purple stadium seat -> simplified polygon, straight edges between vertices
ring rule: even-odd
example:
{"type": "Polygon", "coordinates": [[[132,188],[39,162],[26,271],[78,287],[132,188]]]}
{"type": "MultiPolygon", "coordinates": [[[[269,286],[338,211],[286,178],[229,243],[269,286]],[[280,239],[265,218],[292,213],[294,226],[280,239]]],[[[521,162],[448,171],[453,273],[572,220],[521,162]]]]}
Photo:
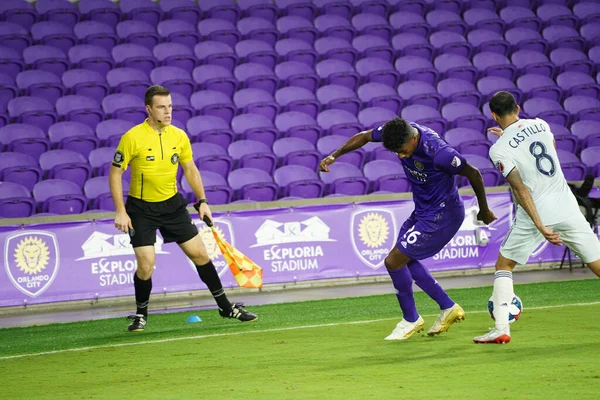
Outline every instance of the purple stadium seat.
{"type": "Polygon", "coordinates": [[[226,177],[231,171],[233,167],[233,159],[227,153],[225,149],[218,145],[213,143],[201,143],[197,142],[192,144],[192,149],[194,161],[200,170],[204,170],[214,172],[224,177],[226,177]]]}
{"type": "Polygon", "coordinates": [[[231,0],[204,0],[201,2],[199,2],[200,9],[204,12],[205,17],[222,19],[232,23],[236,23],[241,13],[239,8],[235,1],[231,0]]]}
{"type": "Polygon", "coordinates": [[[26,47],[23,51],[23,59],[30,69],[42,70],[54,73],[59,77],[70,67],[69,62],[63,51],[53,46],[38,45],[26,47]]]}
{"type": "Polygon", "coordinates": [[[437,92],[434,86],[428,83],[423,82],[421,81],[414,80],[410,81],[406,81],[398,85],[397,92],[405,105],[414,104],[419,104],[429,106],[440,110],[442,103],[442,97],[437,92]]]}
{"type": "Polygon", "coordinates": [[[445,78],[454,78],[461,79],[473,82],[477,76],[477,70],[472,65],[469,59],[455,54],[441,54],[435,58],[434,63],[435,66],[445,78]]]}
{"type": "Polygon", "coordinates": [[[246,17],[238,21],[237,28],[241,34],[246,39],[251,39],[265,42],[273,46],[279,38],[279,33],[276,29],[274,24],[270,21],[259,17],[246,17]]]}
{"type": "MultiPolygon", "coordinates": [[[[464,156],[467,162],[479,170],[482,176],[484,183],[485,187],[496,186],[501,184],[503,179],[501,174],[492,164],[488,157],[484,157],[473,154],[465,154],[464,156]]],[[[459,178],[460,186],[466,186],[468,182],[467,178],[463,177],[459,178]]]]}
{"type": "Polygon", "coordinates": [[[536,31],[540,30],[542,26],[542,22],[531,9],[519,6],[508,6],[500,10],[500,16],[510,28],[524,28],[536,31]]]}
{"type": "Polygon", "coordinates": [[[115,32],[115,30],[112,26],[96,21],[83,21],[76,24],[73,29],[74,33],[81,43],[100,46],[109,51],[120,42],[115,32]]]}
{"type": "Polygon", "coordinates": [[[197,62],[192,50],[185,45],[178,43],[161,43],[155,46],[152,53],[162,66],[166,66],[177,67],[185,70],[190,73],[191,73],[195,66],[196,68],[197,62]]]}
{"type": "Polygon", "coordinates": [[[141,69],[130,68],[124,67],[126,68],[115,68],[109,71],[106,76],[109,85],[114,93],[122,93],[131,94],[143,99],[146,90],[151,84],[147,74],[141,69]]]}
{"type": "Polygon", "coordinates": [[[26,29],[20,25],[10,22],[0,21],[0,45],[10,48],[20,53],[26,48],[32,44],[31,38],[29,37],[26,29]]]}
{"type": "Polygon", "coordinates": [[[238,109],[245,113],[250,113],[262,115],[273,121],[280,108],[273,97],[270,93],[260,89],[249,88],[245,89],[242,89],[236,92],[233,97],[234,103],[238,109]]]}
{"type": "Polygon", "coordinates": [[[481,106],[482,98],[481,94],[472,83],[461,79],[449,78],[451,79],[444,79],[437,84],[437,90],[447,103],[452,102],[461,102],[473,105],[477,107],[481,106]]]}
{"type": "Polygon", "coordinates": [[[550,45],[546,39],[542,38],[541,34],[537,31],[525,28],[514,28],[505,32],[505,37],[507,41],[512,47],[513,52],[521,50],[526,51],[533,51],[544,54],[548,52],[550,45]]]}
{"type": "Polygon", "coordinates": [[[242,114],[233,118],[231,124],[233,132],[242,139],[259,141],[269,146],[271,146],[280,134],[271,121],[263,115],[253,114],[242,114]]]}
{"type": "MultiPolygon", "coordinates": [[[[380,37],[372,35],[361,35],[353,39],[352,44],[354,48],[358,51],[361,58],[370,57],[379,58],[389,62],[393,62],[395,50],[390,45],[388,41],[383,39],[380,37]]],[[[421,39],[423,38],[416,36],[421,39]]]]}
{"type": "Polygon", "coordinates": [[[276,128],[281,132],[283,132],[285,137],[297,137],[305,139],[312,143],[316,143],[318,139],[322,136],[323,130],[311,116],[301,112],[291,111],[289,112],[280,113],[276,118],[275,123],[276,128]]]}
{"type": "Polygon", "coordinates": [[[434,108],[422,105],[409,105],[411,106],[404,107],[401,113],[401,117],[407,120],[416,122],[417,123],[428,127],[437,132],[445,132],[448,123],[442,116],[440,112],[434,108]]]}
{"type": "Polygon", "coordinates": [[[158,65],[158,61],[153,55],[151,51],[146,47],[134,44],[120,44],[122,45],[115,46],[112,51],[112,56],[118,67],[136,68],[143,71],[147,76],[158,65]]]}
{"type": "Polygon", "coordinates": [[[477,82],[477,86],[478,90],[482,93],[483,97],[488,100],[497,92],[502,91],[507,91],[511,93],[515,98],[519,105],[523,96],[522,92],[517,88],[513,81],[509,79],[496,76],[490,76],[479,79],[477,82]]]}
{"type": "Polygon", "coordinates": [[[306,64],[301,62],[287,61],[289,62],[282,62],[275,67],[276,76],[287,86],[294,86],[304,88],[313,92],[316,91],[320,81],[313,68],[306,64]]]}
{"type": "Polygon", "coordinates": [[[141,45],[151,50],[160,42],[160,38],[157,33],[155,26],[140,20],[125,20],[116,25],[116,31],[120,40],[126,43],[141,45]]]}
{"type": "Polygon", "coordinates": [[[503,38],[502,35],[496,32],[485,29],[477,29],[469,32],[467,36],[468,41],[475,49],[475,53],[488,52],[497,53],[503,55],[507,55],[511,47],[510,43],[503,38]]]}
{"type": "Polygon", "coordinates": [[[3,152],[0,158],[0,181],[16,183],[25,187],[28,191],[32,190],[34,185],[42,179],[42,169],[40,168],[36,159],[29,155],[15,152],[3,152]]]}
{"type": "Polygon", "coordinates": [[[458,33],[462,35],[466,34],[467,30],[467,26],[458,14],[450,11],[436,9],[438,10],[433,10],[427,13],[426,17],[426,21],[437,31],[449,31],[458,33]]]}
{"type": "Polygon", "coordinates": [[[335,59],[344,61],[350,64],[354,64],[358,58],[358,52],[354,49],[349,41],[336,37],[323,37],[316,40],[314,47],[320,57],[327,59],[335,59]]]}
{"type": "Polygon", "coordinates": [[[320,172],[320,178],[326,185],[326,192],[329,194],[340,194],[352,196],[359,195],[363,195],[367,193],[369,188],[369,180],[365,178],[361,170],[353,165],[341,162],[336,162],[331,168],[331,172],[320,172]]]}
{"type": "Polygon", "coordinates": [[[393,0],[388,2],[393,5],[393,11],[401,11],[404,13],[413,13],[420,16],[425,14],[427,10],[428,6],[428,0],[420,0],[400,1],[396,2],[393,0]]]}
{"type": "Polygon", "coordinates": [[[225,93],[227,96],[232,97],[236,89],[238,84],[230,70],[222,66],[205,64],[197,67],[193,70],[192,75],[194,80],[197,84],[199,89],[204,90],[213,90],[225,93]]]}
{"type": "MultiPolygon", "coordinates": [[[[109,186],[109,181],[107,176],[93,177],[84,184],[84,194],[89,200],[89,210],[96,210],[115,211],[115,206],[111,194],[109,186]]],[[[124,200],[126,200],[127,194],[129,191],[129,182],[125,181],[123,183],[124,200]]]]}
{"type": "Polygon", "coordinates": [[[594,22],[600,22],[600,12],[598,9],[598,4],[594,1],[582,1],[584,2],[579,2],[573,6],[573,14],[585,23],[594,22]]]}
{"type": "Polygon", "coordinates": [[[235,47],[236,53],[243,64],[244,62],[250,62],[262,64],[272,69],[277,63],[278,59],[278,55],[271,44],[265,41],[253,39],[243,40],[237,43],[235,47]]]}
{"type": "Polygon", "coordinates": [[[397,113],[394,112],[386,108],[378,107],[369,107],[369,108],[362,109],[358,115],[359,122],[366,128],[370,128],[372,129],[376,128],[397,117],[397,113]]]}
{"type": "MultiPolygon", "coordinates": [[[[588,51],[588,56],[591,61],[595,64],[600,64],[600,45],[595,45],[597,46],[591,47],[588,51]]],[[[600,28],[600,23],[599,26],[600,28]]]]}
{"type": "Polygon", "coordinates": [[[365,164],[363,171],[365,176],[371,183],[371,191],[386,191],[398,193],[410,191],[410,183],[406,176],[406,175],[401,163],[394,161],[383,159],[371,161],[365,164]]]}
{"type": "Polygon", "coordinates": [[[421,57],[427,60],[432,60],[433,58],[434,50],[426,37],[415,33],[399,33],[393,37],[391,42],[394,50],[401,56],[414,56],[421,57]]]}
{"type": "Polygon", "coordinates": [[[21,26],[27,30],[38,20],[38,16],[32,4],[23,0],[5,0],[0,3],[0,19],[7,21],[10,21],[21,26]]]}
{"type": "Polygon", "coordinates": [[[186,125],[188,134],[192,142],[204,142],[217,144],[225,149],[234,140],[234,134],[226,121],[218,117],[210,115],[202,115],[189,119],[186,125]]]}
{"type": "Polygon", "coordinates": [[[167,17],[174,20],[183,21],[194,26],[197,24],[201,17],[202,12],[196,3],[188,0],[161,0],[159,3],[160,7],[167,17]]]}
{"type": "Polygon", "coordinates": [[[482,76],[495,76],[505,78],[510,80],[514,80],[518,70],[512,65],[506,56],[497,53],[487,52],[482,52],[477,54],[473,58],[473,65],[475,66],[482,76]]]}
{"type": "Polygon", "coordinates": [[[116,65],[112,58],[110,53],[104,48],[97,46],[84,44],[82,45],[78,45],[71,48],[68,53],[70,62],[73,67],[94,70],[106,77],[106,73],[116,65]]]}
{"type": "Polygon", "coordinates": [[[400,76],[399,72],[395,70],[393,65],[387,61],[378,58],[368,57],[358,61],[355,66],[356,70],[364,82],[376,82],[386,84],[392,87],[396,87],[400,80],[400,76]]]}
{"type": "Polygon", "coordinates": [[[443,116],[448,122],[450,127],[455,128],[465,128],[483,132],[487,126],[487,118],[481,114],[479,108],[473,105],[464,103],[449,103],[444,106],[441,111],[443,116]]]}
{"type": "Polygon", "coordinates": [[[265,90],[273,95],[279,86],[279,81],[272,70],[264,65],[255,63],[246,63],[235,68],[234,75],[237,80],[241,82],[243,88],[253,88],[265,90]]]}
{"type": "MultiPolygon", "coordinates": [[[[328,85],[321,87],[317,92],[317,98],[315,94],[307,89],[293,86],[283,88],[278,90],[275,95],[275,99],[279,106],[285,111],[297,111],[306,113],[315,118],[320,110],[322,101],[319,95],[322,88],[328,85]],[[320,101],[316,101],[318,97],[320,101]]],[[[274,121],[275,116],[274,114],[273,119],[274,121]]]]}
{"type": "Polygon", "coordinates": [[[184,96],[189,98],[195,90],[196,85],[189,72],[180,68],[176,67],[162,66],[164,67],[157,67],[151,71],[150,76],[151,82],[156,85],[161,85],[169,88],[170,91],[182,94],[184,96]]]}
{"type": "Polygon", "coordinates": [[[484,131],[479,131],[467,128],[453,128],[444,133],[444,138],[449,144],[457,149],[461,154],[473,154],[488,158],[489,150],[492,144],[482,133],[484,131]]]}
{"type": "Polygon", "coordinates": [[[309,168],[299,165],[286,165],[275,170],[274,175],[275,182],[281,189],[281,196],[304,198],[318,198],[322,197],[324,189],[324,184],[318,177],[315,171],[309,168]]]}
{"type": "Polygon", "coordinates": [[[354,7],[361,13],[369,13],[377,15],[382,17],[386,17],[390,11],[392,7],[392,2],[385,0],[351,0],[354,7]]]}
{"type": "Polygon", "coordinates": [[[98,102],[94,99],[85,96],[75,95],[69,95],[59,98],[56,102],[56,110],[60,120],[80,122],[87,125],[92,128],[95,128],[97,124],[104,119],[104,114],[98,102]]]}
{"type": "Polygon", "coordinates": [[[349,1],[343,0],[313,0],[313,2],[319,10],[321,14],[327,14],[340,16],[344,18],[349,19],[352,13],[353,9],[353,5],[349,1]]]}
{"type": "Polygon", "coordinates": [[[270,21],[274,21],[278,13],[278,8],[269,0],[238,0],[238,4],[244,16],[260,18],[270,21]]]}
{"type": "Polygon", "coordinates": [[[72,150],[81,154],[87,158],[91,151],[99,147],[100,139],[95,136],[93,129],[83,123],[71,121],[63,121],[49,126],[48,135],[53,146],[58,149],[72,150]]]}
{"type": "Polygon", "coordinates": [[[581,158],[582,162],[588,166],[592,171],[592,176],[596,177],[600,176],[600,147],[596,146],[592,146],[584,149],[581,152],[581,158]]]}
{"type": "Polygon", "coordinates": [[[464,2],[460,0],[426,0],[426,2],[430,4],[432,9],[433,8],[441,10],[449,11],[456,14],[460,14],[463,11],[464,2]]]}
{"type": "Polygon", "coordinates": [[[198,31],[204,40],[210,40],[224,43],[233,48],[240,39],[241,35],[237,29],[234,24],[226,20],[215,18],[209,18],[207,19],[202,19],[198,24],[198,31]]]}
{"type": "Polygon", "coordinates": [[[326,130],[328,135],[339,135],[349,137],[363,130],[363,125],[361,124],[356,116],[344,110],[334,109],[326,110],[320,113],[317,118],[318,123],[325,132],[326,130]]]}
{"type": "Polygon", "coordinates": [[[576,28],[578,24],[578,19],[572,13],[570,9],[563,5],[553,4],[541,4],[536,11],[537,15],[546,26],[557,26],[555,25],[566,26],[572,28],[576,28]]]}
{"type": "Polygon", "coordinates": [[[105,78],[101,74],[96,71],[84,69],[72,69],[65,72],[62,77],[62,82],[65,88],[73,94],[87,96],[95,99],[96,101],[101,102],[104,97],[110,93],[110,90],[105,78]]]}
{"type": "Polygon", "coordinates": [[[574,153],[578,150],[579,146],[579,138],[571,133],[568,128],[564,126],[555,124],[551,124],[550,129],[554,136],[554,139],[556,144],[556,148],[574,153]]]}
{"type": "Polygon", "coordinates": [[[394,31],[392,27],[388,23],[385,16],[368,13],[360,13],[352,17],[352,25],[360,35],[372,35],[380,37],[388,42],[393,35],[394,31]]]}
{"type": "MultiPolygon", "coordinates": [[[[317,141],[317,149],[323,157],[327,156],[344,145],[348,139],[348,137],[336,135],[329,135],[323,137],[317,141]]],[[[366,158],[366,152],[364,148],[360,148],[338,158],[339,161],[351,164],[361,168],[366,158]]]]}
{"type": "Polygon", "coordinates": [[[269,146],[262,142],[253,140],[239,140],[230,144],[227,151],[229,155],[234,161],[237,168],[254,168],[262,170],[272,174],[277,164],[277,157],[274,155],[269,146]]]}
{"type": "Polygon", "coordinates": [[[558,102],[545,98],[533,98],[526,100],[523,104],[523,111],[532,118],[540,117],[549,123],[553,123],[565,126],[567,126],[569,119],[569,115],[558,102]]]}
{"type": "Polygon", "coordinates": [[[529,50],[519,50],[512,54],[511,59],[514,66],[520,69],[520,74],[535,74],[547,76],[552,78],[555,73],[555,67],[544,54],[529,50]]]}
{"type": "Polygon", "coordinates": [[[31,33],[34,43],[57,47],[65,53],[68,53],[69,48],[77,44],[79,38],[75,37],[73,33],[73,28],[54,21],[42,21],[34,24],[31,28],[31,33]]]}
{"type": "Polygon", "coordinates": [[[163,11],[159,8],[158,4],[150,0],[120,0],[120,6],[122,11],[128,19],[142,21],[154,26],[162,19],[163,11]]]}
{"type": "Polygon", "coordinates": [[[396,12],[389,17],[389,24],[399,33],[405,33],[416,34],[424,37],[428,37],[432,29],[430,25],[425,20],[422,15],[411,12],[396,12]]]}
{"type": "Polygon", "coordinates": [[[114,119],[121,119],[133,122],[133,123],[138,124],[142,123],[147,117],[147,113],[145,108],[143,99],[131,94],[125,93],[116,93],[105,97],[102,103],[102,107],[105,113],[107,118],[114,119]]]}
{"type": "Polygon", "coordinates": [[[574,154],[563,150],[557,150],[557,153],[562,170],[566,180],[569,181],[578,181],[583,180],[587,172],[587,168],[586,164],[582,163],[578,157],[574,154]]]}
{"type": "Polygon", "coordinates": [[[402,106],[403,102],[394,89],[386,85],[379,83],[367,83],[359,86],[357,93],[359,98],[366,107],[380,107],[387,108],[397,113],[399,112],[402,106]]]}
{"type": "Polygon", "coordinates": [[[0,217],[5,218],[23,218],[31,216],[35,212],[36,206],[34,199],[31,196],[30,190],[19,184],[5,181],[4,182],[0,181],[0,217]]]}
{"type": "Polygon", "coordinates": [[[91,151],[88,157],[88,162],[92,168],[92,172],[93,176],[108,176],[116,148],[116,147],[102,147],[95,149],[91,151]]]}
{"type": "MultiPolygon", "coordinates": [[[[54,104],[58,98],[65,94],[66,90],[62,84],[60,78],[51,72],[40,70],[30,70],[21,72],[17,75],[16,82],[18,87],[24,95],[44,98],[54,104]]],[[[4,104],[8,102],[7,100],[4,104]]]]}
{"type": "Polygon", "coordinates": [[[0,150],[5,151],[16,152],[29,155],[38,160],[40,154],[50,149],[50,142],[43,130],[36,126],[18,123],[13,123],[0,128],[0,150]]]}
{"type": "Polygon", "coordinates": [[[352,65],[344,61],[333,59],[323,60],[316,65],[316,71],[320,78],[325,81],[326,84],[333,84],[345,86],[353,90],[357,88],[360,78],[360,77],[352,65]]]}
{"type": "Polygon", "coordinates": [[[44,131],[47,131],[48,127],[54,123],[57,122],[58,118],[51,103],[45,99],[41,98],[24,96],[23,96],[10,100],[7,106],[8,113],[11,119],[18,123],[28,124],[36,126],[40,128],[44,131]]]}
{"type": "Polygon", "coordinates": [[[555,83],[550,77],[534,74],[527,74],[520,76],[517,80],[517,86],[523,93],[525,99],[533,98],[537,97],[546,98],[556,101],[560,101],[563,96],[563,90],[555,84],[555,83]]]}
{"type": "Polygon", "coordinates": [[[505,23],[494,11],[485,9],[475,8],[464,11],[463,18],[467,25],[472,29],[485,29],[500,33],[504,33],[505,23]]]}
{"type": "Polygon", "coordinates": [[[595,67],[594,65],[582,51],[569,48],[557,48],[550,53],[550,59],[557,67],[562,72],[568,71],[575,72],[581,72],[587,74],[591,74],[595,67]]]}
{"type": "Polygon", "coordinates": [[[600,87],[589,74],[587,74],[580,72],[564,72],[558,75],[556,79],[557,84],[567,93],[567,96],[580,95],[596,98],[600,98],[600,87]]]}
{"type": "Polygon", "coordinates": [[[229,123],[236,114],[237,110],[228,96],[221,92],[210,90],[203,90],[196,92],[191,96],[190,101],[193,108],[201,115],[211,115],[219,117],[229,123]]]}
{"type": "Polygon", "coordinates": [[[236,194],[234,197],[238,199],[245,199],[257,201],[272,201],[276,199],[280,188],[274,183],[271,175],[264,171],[253,168],[241,168],[231,172],[228,177],[228,182],[236,194]]]}
{"type": "Polygon", "coordinates": [[[455,54],[463,57],[470,58],[473,51],[472,44],[468,43],[464,36],[456,32],[442,31],[431,33],[429,40],[434,49],[436,54],[455,54]]]}
{"type": "Polygon", "coordinates": [[[179,93],[173,92],[171,93],[172,103],[172,119],[171,123],[176,126],[182,129],[186,129],[185,128],[187,121],[195,115],[195,110],[191,106],[191,105],[187,97],[179,93]]]}
{"type": "Polygon", "coordinates": [[[36,184],[33,190],[33,195],[35,200],[38,204],[38,209],[42,212],[46,212],[63,215],[68,214],[79,214],[86,210],[88,201],[86,197],[82,194],[82,189],[74,183],[68,180],[58,179],[49,179],[36,184]]]}
{"type": "Polygon", "coordinates": [[[4,46],[0,46],[0,72],[9,76],[13,79],[15,79],[18,73],[24,69],[24,64],[22,58],[19,53],[15,50],[11,48],[4,46]]]}
{"type": "MultiPolygon", "coordinates": [[[[8,75],[0,73],[0,108],[5,108],[8,102],[14,98],[18,97],[19,93],[19,89],[18,89],[14,79],[8,75]]],[[[17,75],[18,80],[20,75],[23,80],[22,72],[17,75]]],[[[53,77],[55,75],[51,74],[53,77]]]]}
{"type": "Polygon", "coordinates": [[[194,54],[201,64],[209,64],[222,66],[230,70],[234,69],[238,62],[238,58],[234,52],[233,47],[221,42],[206,40],[194,46],[194,54]]]}
{"type": "Polygon", "coordinates": [[[274,0],[277,7],[283,15],[290,16],[295,16],[304,18],[308,20],[313,20],[317,12],[316,7],[312,2],[312,0],[274,0]]]}
{"type": "MultiPolygon", "coordinates": [[[[355,115],[357,115],[362,106],[361,102],[357,97],[356,93],[351,89],[345,86],[337,85],[325,85],[317,90],[317,97],[320,103],[327,109],[338,109],[345,110],[355,115]]],[[[319,110],[317,110],[313,117],[317,116],[319,110]]]]}
{"type": "Polygon", "coordinates": [[[542,32],[542,36],[555,48],[571,48],[577,50],[584,51],[586,46],[586,42],[575,29],[567,26],[559,25],[554,25],[546,27],[542,32]]]}
{"type": "Polygon", "coordinates": [[[187,47],[191,50],[200,40],[200,36],[196,30],[195,24],[176,19],[171,19],[162,21],[158,24],[157,29],[158,34],[163,41],[171,43],[176,43],[181,44],[187,47]]]}
{"type": "Polygon", "coordinates": [[[79,0],[78,4],[79,10],[84,19],[103,23],[115,27],[121,20],[122,14],[116,3],[109,0],[79,0]]]}
{"type": "Polygon", "coordinates": [[[278,55],[286,61],[295,61],[304,63],[312,67],[314,66],[318,58],[318,56],[310,43],[299,39],[290,38],[286,39],[282,39],[275,43],[275,49],[278,55]]]}
{"type": "MultiPolygon", "coordinates": [[[[209,171],[201,171],[200,172],[207,198],[211,204],[227,204],[231,202],[233,191],[228,185],[225,178],[216,173],[209,171]]],[[[197,200],[186,179],[182,179],[182,185],[184,190],[188,193],[187,200],[190,202],[197,200]]]]}
{"type": "Polygon", "coordinates": [[[40,19],[57,22],[72,27],[79,21],[80,15],[76,6],[72,3],[66,0],[40,0],[36,1],[36,10],[40,16],[40,19]]]}
{"type": "Polygon", "coordinates": [[[312,45],[318,36],[318,32],[314,27],[310,20],[297,16],[283,16],[277,20],[276,26],[278,31],[286,38],[296,39],[304,41],[312,45]]]}
{"type": "Polygon", "coordinates": [[[87,158],[79,153],[69,150],[51,150],[41,155],[39,160],[42,170],[47,174],[49,179],[64,179],[77,184],[81,189],[84,184],[91,176],[91,167],[87,162],[87,158]]]}
{"type": "Polygon", "coordinates": [[[573,121],[582,120],[600,120],[600,100],[586,96],[572,96],[565,99],[563,104],[566,111],[570,113],[573,121]]]}
{"type": "Polygon", "coordinates": [[[286,137],[276,140],[273,144],[273,152],[281,161],[281,165],[301,165],[316,171],[322,156],[320,154],[316,149],[313,143],[301,138],[295,137],[286,137]]]}
{"type": "Polygon", "coordinates": [[[600,146],[600,121],[592,120],[581,120],[572,124],[570,128],[573,135],[577,136],[581,143],[583,148],[594,146],[600,146]]]}

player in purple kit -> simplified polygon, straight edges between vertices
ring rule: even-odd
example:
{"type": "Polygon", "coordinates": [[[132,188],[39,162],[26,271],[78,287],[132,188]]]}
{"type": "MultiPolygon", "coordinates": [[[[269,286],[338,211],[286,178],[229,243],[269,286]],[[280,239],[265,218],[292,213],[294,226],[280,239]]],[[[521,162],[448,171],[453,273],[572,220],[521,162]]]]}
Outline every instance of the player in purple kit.
{"type": "Polygon", "coordinates": [[[321,172],[329,172],[329,166],[341,156],[362,147],[369,142],[382,142],[385,148],[397,154],[411,183],[415,209],[400,230],[396,246],[390,251],[385,260],[385,265],[391,277],[402,312],[403,318],[386,340],[405,340],[424,329],[424,319],[417,313],[412,287],[413,281],[439,305],[441,311],[436,321],[427,333],[431,336],[447,331],[453,323],[465,319],[464,310],[451,299],[420,261],[436,254],[452,239],[464,221],[465,212],[463,203],[454,180],[455,174],[467,177],[477,197],[480,209],[477,218],[488,225],[497,218],[488,208],[483,181],[480,172],[472,166],[453,148],[430,129],[397,117],[378,128],[360,132],[349,139],[343,146],[321,161],[320,168],[321,172]]]}

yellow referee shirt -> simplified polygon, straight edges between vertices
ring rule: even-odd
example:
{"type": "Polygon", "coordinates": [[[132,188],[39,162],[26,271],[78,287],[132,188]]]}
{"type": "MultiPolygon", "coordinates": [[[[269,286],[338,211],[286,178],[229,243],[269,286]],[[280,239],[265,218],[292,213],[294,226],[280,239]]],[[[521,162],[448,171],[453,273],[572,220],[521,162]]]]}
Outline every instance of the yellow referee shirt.
{"type": "Polygon", "coordinates": [[[131,168],[130,196],[149,202],[159,202],[169,199],[177,193],[176,180],[179,162],[185,163],[194,159],[189,139],[184,131],[172,125],[165,127],[161,134],[155,131],[146,121],[134,127],[123,135],[118,146],[113,159],[112,165],[126,170],[129,164],[131,168]]]}

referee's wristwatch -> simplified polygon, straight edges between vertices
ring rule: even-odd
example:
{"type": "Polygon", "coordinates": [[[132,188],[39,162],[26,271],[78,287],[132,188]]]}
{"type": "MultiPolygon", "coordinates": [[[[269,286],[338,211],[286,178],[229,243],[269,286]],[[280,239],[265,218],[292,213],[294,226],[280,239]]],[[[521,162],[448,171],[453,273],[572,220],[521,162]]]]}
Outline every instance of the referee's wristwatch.
{"type": "Polygon", "coordinates": [[[199,199],[197,203],[199,204],[199,205],[204,203],[208,204],[208,202],[206,198],[202,198],[204,199],[199,199]]]}

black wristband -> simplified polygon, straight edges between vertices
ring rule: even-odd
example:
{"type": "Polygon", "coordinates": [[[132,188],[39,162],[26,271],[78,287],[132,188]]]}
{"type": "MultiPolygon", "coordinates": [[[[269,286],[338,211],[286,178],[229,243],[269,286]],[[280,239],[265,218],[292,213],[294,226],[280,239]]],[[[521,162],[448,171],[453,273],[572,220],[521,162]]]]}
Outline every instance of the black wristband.
{"type": "Polygon", "coordinates": [[[200,199],[198,200],[198,204],[202,204],[204,203],[208,204],[208,202],[206,198],[202,199],[200,199]]]}

